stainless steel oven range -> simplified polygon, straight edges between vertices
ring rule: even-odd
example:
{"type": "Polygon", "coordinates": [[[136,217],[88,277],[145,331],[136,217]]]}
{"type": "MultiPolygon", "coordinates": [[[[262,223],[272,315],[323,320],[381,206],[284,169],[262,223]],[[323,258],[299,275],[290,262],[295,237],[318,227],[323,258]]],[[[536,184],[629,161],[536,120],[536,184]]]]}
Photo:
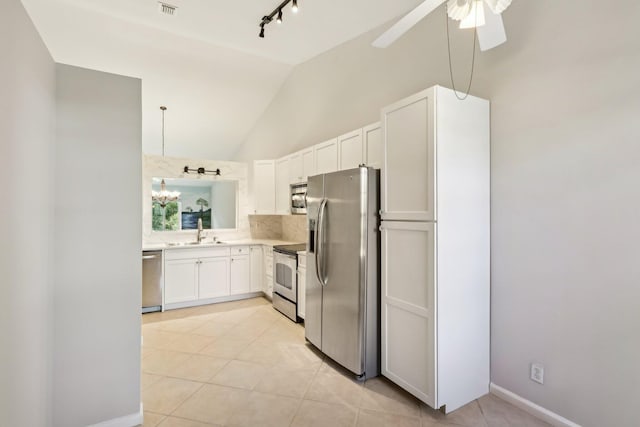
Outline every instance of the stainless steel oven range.
{"type": "Polygon", "coordinates": [[[274,246],[273,259],[273,278],[274,282],[272,299],[274,308],[281,312],[295,322],[298,322],[297,309],[298,293],[297,280],[297,252],[306,250],[306,244],[297,244],[295,245],[284,245],[274,246]]]}

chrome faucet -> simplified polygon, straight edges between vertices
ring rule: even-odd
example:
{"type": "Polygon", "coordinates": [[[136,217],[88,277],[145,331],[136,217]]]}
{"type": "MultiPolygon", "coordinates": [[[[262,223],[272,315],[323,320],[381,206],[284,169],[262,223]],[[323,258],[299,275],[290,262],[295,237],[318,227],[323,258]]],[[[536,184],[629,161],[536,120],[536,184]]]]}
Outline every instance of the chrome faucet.
{"type": "Polygon", "coordinates": [[[202,243],[205,237],[201,218],[198,218],[197,229],[197,243],[202,243]]]}

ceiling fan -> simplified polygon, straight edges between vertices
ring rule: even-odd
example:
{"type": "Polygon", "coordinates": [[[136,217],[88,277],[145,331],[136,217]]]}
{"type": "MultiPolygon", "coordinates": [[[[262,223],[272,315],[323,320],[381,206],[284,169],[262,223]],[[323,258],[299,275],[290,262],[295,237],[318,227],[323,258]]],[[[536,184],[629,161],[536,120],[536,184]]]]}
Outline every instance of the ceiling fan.
{"type": "Polygon", "coordinates": [[[512,0],[426,0],[402,18],[387,31],[372,43],[374,47],[385,48],[389,46],[442,4],[447,2],[447,13],[450,18],[461,22],[460,28],[471,28],[475,27],[480,48],[483,51],[489,50],[506,42],[506,35],[501,13],[511,4],[512,0]],[[489,10],[485,12],[485,5],[489,10]]]}

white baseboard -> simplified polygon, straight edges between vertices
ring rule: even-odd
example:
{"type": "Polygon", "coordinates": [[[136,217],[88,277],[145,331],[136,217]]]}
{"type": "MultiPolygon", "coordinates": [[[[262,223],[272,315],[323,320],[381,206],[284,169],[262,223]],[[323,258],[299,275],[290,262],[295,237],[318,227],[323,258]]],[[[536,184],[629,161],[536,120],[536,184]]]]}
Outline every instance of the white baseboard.
{"type": "Polygon", "coordinates": [[[139,426],[143,424],[143,405],[141,402],[139,412],[131,414],[117,418],[94,424],[88,427],[132,427],[139,426]]]}
{"type": "Polygon", "coordinates": [[[512,392],[493,383],[490,383],[490,392],[500,398],[538,418],[556,427],[581,427],[580,425],[569,420],[530,401],[512,392]]]}

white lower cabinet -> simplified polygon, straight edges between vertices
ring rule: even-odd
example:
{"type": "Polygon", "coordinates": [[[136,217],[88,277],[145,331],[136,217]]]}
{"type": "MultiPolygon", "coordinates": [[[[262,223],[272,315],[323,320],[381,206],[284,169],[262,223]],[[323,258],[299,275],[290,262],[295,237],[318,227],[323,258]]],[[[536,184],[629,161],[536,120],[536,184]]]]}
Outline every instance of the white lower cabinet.
{"type": "Polygon", "coordinates": [[[199,261],[199,288],[198,299],[218,298],[229,295],[229,257],[217,257],[215,258],[204,258],[199,261]]]}
{"type": "Polygon", "coordinates": [[[176,260],[167,260],[165,264],[164,273],[164,282],[165,290],[164,295],[165,303],[177,303],[194,300],[198,298],[198,269],[199,265],[197,259],[180,259],[176,260]]]}
{"type": "Polygon", "coordinates": [[[272,298],[273,288],[273,248],[265,245],[264,250],[264,277],[263,291],[268,298],[272,298]]]}
{"type": "Polygon", "coordinates": [[[263,260],[263,251],[261,246],[250,246],[250,292],[263,292],[263,284],[265,275],[263,268],[264,263],[263,260]]]}
{"type": "Polygon", "coordinates": [[[262,246],[233,246],[222,248],[218,247],[191,249],[170,249],[165,251],[164,284],[164,309],[178,308],[207,303],[230,300],[235,296],[263,291],[262,246]],[[252,271],[252,263],[255,259],[256,266],[252,271]],[[256,271],[260,274],[259,279],[256,271]]]}
{"type": "Polygon", "coordinates": [[[303,319],[305,318],[306,296],[306,269],[299,267],[297,273],[298,298],[297,304],[298,316],[303,319]]]}
{"type": "Polygon", "coordinates": [[[230,260],[230,294],[233,295],[251,293],[251,288],[250,274],[251,272],[249,255],[239,255],[237,256],[232,256],[230,260]]]}
{"type": "MultiPolygon", "coordinates": [[[[233,300],[261,292],[271,299],[273,291],[273,247],[264,245],[215,247],[192,249],[169,249],[165,251],[164,280],[164,309],[170,309],[233,300]]],[[[299,304],[299,316],[304,318],[304,285],[305,277],[304,264],[298,271],[298,281],[302,300],[299,304]]]]}

